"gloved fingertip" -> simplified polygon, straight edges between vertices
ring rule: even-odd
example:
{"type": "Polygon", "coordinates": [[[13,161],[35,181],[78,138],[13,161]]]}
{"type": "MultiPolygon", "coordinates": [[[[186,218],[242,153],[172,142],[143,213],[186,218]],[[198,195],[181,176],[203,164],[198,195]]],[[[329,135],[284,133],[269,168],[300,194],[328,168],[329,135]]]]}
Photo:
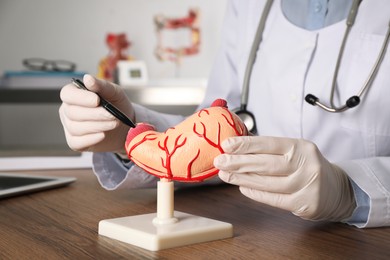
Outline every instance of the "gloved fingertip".
{"type": "Polygon", "coordinates": [[[260,193],[261,192],[256,192],[254,193],[255,190],[254,189],[242,186],[239,186],[239,191],[245,196],[251,199],[255,200],[259,202],[262,202],[260,198],[261,198],[260,193]]]}
{"type": "Polygon", "coordinates": [[[93,76],[90,74],[86,73],[85,75],[84,73],[83,79],[84,81],[89,80],[94,80],[94,76],[93,76]]]}
{"type": "Polygon", "coordinates": [[[233,152],[233,147],[232,145],[233,141],[232,139],[234,138],[228,138],[224,140],[221,144],[221,146],[222,148],[225,153],[229,153],[233,152]]]}
{"type": "Polygon", "coordinates": [[[225,164],[226,160],[226,156],[223,154],[216,156],[213,161],[214,166],[219,169],[225,164]]]}
{"type": "Polygon", "coordinates": [[[243,195],[247,196],[248,195],[248,191],[249,189],[245,187],[241,186],[239,186],[239,190],[243,195]]]}
{"type": "Polygon", "coordinates": [[[228,183],[230,179],[230,174],[224,171],[219,171],[218,176],[221,180],[228,183]]]}
{"type": "Polygon", "coordinates": [[[86,74],[83,76],[83,80],[86,85],[86,86],[90,86],[95,84],[95,79],[92,75],[88,74],[86,74]]]}
{"type": "Polygon", "coordinates": [[[250,198],[254,199],[256,197],[257,199],[255,200],[259,201],[259,199],[261,196],[261,191],[253,188],[244,186],[240,186],[239,189],[242,194],[250,198]]]}

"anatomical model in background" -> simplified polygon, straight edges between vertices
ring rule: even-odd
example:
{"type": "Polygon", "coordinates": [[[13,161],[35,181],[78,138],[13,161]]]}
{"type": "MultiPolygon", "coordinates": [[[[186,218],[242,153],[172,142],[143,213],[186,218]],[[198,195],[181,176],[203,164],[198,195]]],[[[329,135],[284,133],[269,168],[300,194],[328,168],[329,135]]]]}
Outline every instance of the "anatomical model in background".
{"type": "Polygon", "coordinates": [[[196,7],[189,10],[189,11],[187,16],[179,18],[169,18],[161,14],[155,16],[154,21],[156,27],[157,39],[157,46],[155,52],[157,58],[162,61],[171,61],[175,63],[177,69],[178,69],[184,56],[192,56],[198,54],[200,50],[200,40],[199,11],[196,7]],[[183,41],[187,42],[182,47],[176,43],[183,41]],[[169,38],[167,41],[167,35],[173,35],[173,38],[170,43],[169,38]],[[188,33],[183,36],[182,32],[188,30],[188,33]],[[189,39],[181,39],[187,37],[189,34],[189,39]]]}
{"type": "Polygon", "coordinates": [[[97,77],[110,81],[118,83],[117,74],[116,76],[117,62],[120,60],[133,60],[133,58],[127,54],[127,49],[131,46],[131,42],[127,40],[126,34],[122,33],[118,34],[109,33],[106,38],[106,42],[109,49],[109,52],[107,56],[101,60],[99,64],[98,73],[97,77]]]}

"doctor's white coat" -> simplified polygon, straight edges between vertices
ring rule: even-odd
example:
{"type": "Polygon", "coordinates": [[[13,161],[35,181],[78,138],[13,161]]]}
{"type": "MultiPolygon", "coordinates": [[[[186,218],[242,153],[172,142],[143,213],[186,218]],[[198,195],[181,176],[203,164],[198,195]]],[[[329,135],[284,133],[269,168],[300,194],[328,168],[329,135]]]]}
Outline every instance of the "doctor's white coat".
{"type": "MultiPolygon", "coordinates": [[[[305,102],[304,97],[310,92],[328,104],[335,65],[346,26],[345,20],[316,31],[308,31],[291,24],[283,15],[279,0],[275,0],[268,18],[263,37],[253,69],[249,93],[248,109],[255,115],[259,135],[301,138],[314,142],[326,158],[344,169],[352,181],[369,196],[369,209],[367,223],[354,223],[361,227],[383,226],[390,225],[390,51],[388,50],[376,77],[368,92],[363,97],[359,106],[341,113],[332,113],[326,112],[305,102]]],[[[222,43],[211,74],[205,100],[201,106],[208,106],[215,98],[226,98],[230,108],[239,107],[243,77],[250,49],[265,0],[230,0],[228,4],[228,10],[224,25],[222,43]]],[[[350,97],[357,94],[365,82],[379,54],[390,19],[390,1],[386,0],[362,1],[355,24],[348,39],[337,82],[337,90],[335,94],[335,106],[342,105],[350,97]]],[[[155,178],[143,172],[137,167],[132,167],[126,174],[126,167],[109,159],[107,154],[94,154],[95,171],[102,185],[109,189],[121,186],[132,187],[150,186],[155,184],[155,178]]],[[[180,116],[163,115],[135,105],[137,121],[151,122],[161,131],[183,120],[180,116]]]]}

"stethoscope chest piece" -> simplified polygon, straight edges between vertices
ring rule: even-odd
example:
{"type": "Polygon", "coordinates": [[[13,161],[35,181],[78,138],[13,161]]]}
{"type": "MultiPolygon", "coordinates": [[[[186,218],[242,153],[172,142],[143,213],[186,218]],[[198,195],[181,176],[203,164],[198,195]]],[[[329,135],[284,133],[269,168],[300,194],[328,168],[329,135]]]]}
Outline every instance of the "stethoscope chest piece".
{"type": "Polygon", "coordinates": [[[246,109],[238,108],[232,111],[241,119],[241,120],[245,125],[248,131],[252,133],[253,134],[257,134],[256,120],[255,119],[254,115],[246,109]]]}

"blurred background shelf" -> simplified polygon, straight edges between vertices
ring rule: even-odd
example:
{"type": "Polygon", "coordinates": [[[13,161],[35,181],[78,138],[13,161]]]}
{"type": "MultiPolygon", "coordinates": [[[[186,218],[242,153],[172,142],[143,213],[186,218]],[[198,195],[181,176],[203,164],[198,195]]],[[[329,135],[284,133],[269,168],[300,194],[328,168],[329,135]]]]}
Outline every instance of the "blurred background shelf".
{"type": "Polygon", "coordinates": [[[22,104],[29,104],[56,103],[56,104],[60,103],[60,89],[42,89],[20,88],[15,89],[9,88],[0,88],[0,104],[13,104],[17,103],[22,104]]]}
{"type": "MultiPolygon", "coordinates": [[[[78,154],[71,151],[67,145],[58,112],[61,103],[60,96],[60,89],[55,87],[51,88],[0,88],[0,157],[4,157],[27,156],[31,155],[40,156],[73,156],[78,154]]],[[[168,81],[164,81],[146,86],[123,88],[131,101],[162,113],[189,115],[193,113],[201,102],[204,96],[206,82],[202,80],[199,81],[183,82],[172,84],[168,81]]]]}

